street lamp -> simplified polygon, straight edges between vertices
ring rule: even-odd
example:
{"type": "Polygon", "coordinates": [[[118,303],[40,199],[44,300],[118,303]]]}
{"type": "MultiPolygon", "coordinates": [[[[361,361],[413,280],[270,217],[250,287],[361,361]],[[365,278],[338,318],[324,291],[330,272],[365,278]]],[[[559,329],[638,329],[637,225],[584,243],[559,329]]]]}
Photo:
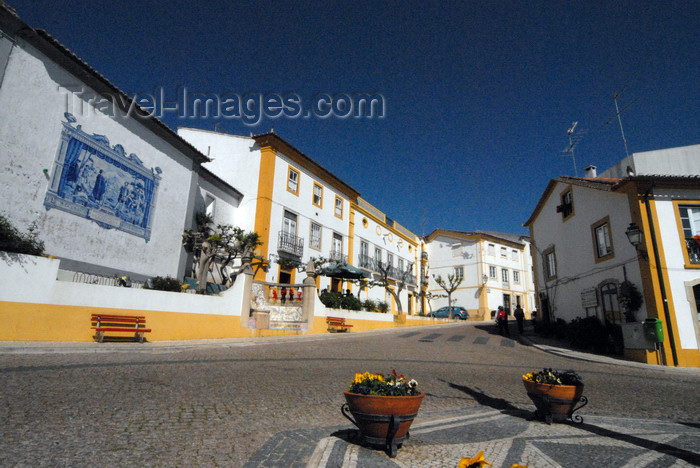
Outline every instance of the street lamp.
{"type": "Polygon", "coordinates": [[[482,277],[482,284],[485,285],[488,281],[488,277],[485,273],[482,277]]]}
{"type": "Polygon", "coordinates": [[[628,227],[625,233],[629,241],[642,256],[645,260],[648,259],[647,253],[643,249],[639,248],[643,241],[643,233],[639,227],[634,221],[628,227]]]}

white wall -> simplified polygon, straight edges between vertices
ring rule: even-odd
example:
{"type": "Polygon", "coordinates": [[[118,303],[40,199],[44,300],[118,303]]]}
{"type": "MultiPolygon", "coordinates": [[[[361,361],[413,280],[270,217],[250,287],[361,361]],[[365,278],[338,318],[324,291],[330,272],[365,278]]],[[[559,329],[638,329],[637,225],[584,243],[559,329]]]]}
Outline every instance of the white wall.
{"type": "MultiPolygon", "coordinates": [[[[581,292],[586,289],[597,287],[603,282],[610,279],[616,280],[621,283],[625,278],[625,270],[628,279],[641,291],[642,286],[637,254],[627,239],[625,232],[631,220],[627,195],[623,193],[610,192],[573,185],[574,216],[562,222],[562,214],[556,212],[556,206],[560,204],[560,195],[569,185],[558,182],[532,226],[533,230],[536,267],[540,292],[545,290],[544,271],[542,253],[551,246],[555,247],[557,270],[557,279],[546,282],[554,317],[570,321],[577,317],[586,317],[586,311],[581,304],[581,292]],[[607,216],[610,220],[610,231],[615,257],[595,263],[595,246],[591,232],[591,225],[607,216]]],[[[641,310],[636,313],[638,317],[647,317],[644,303],[641,310]]],[[[602,308],[599,297],[599,307],[594,311],[602,321],[602,308]]]]}
{"type": "Polygon", "coordinates": [[[700,145],[693,145],[682,147],[672,148],[636,153],[632,154],[599,175],[601,177],[623,178],[628,176],[627,171],[628,166],[634,171],[635,175],[679,175],[683,176],[692,175],[700,175],[700,145]]]}
{"type": "MultiPolygon", "coordinates": [[[[694,269],[686,269],[683,254],[685,247],[680,238],[675,208],[671,198],[696,200],[700,199],[700,192],[655,190],[655,204],[659,225],[655,227],[661,232],[660,239],[657,239],[663,250],[667,267],[666,271],[669,281],[666,287],[667,293],[675,311],[676,319],[675,331],[679,334],[682,349],[698,349],[698,317],[694,315],[691,306],[692,297],[688,297],[686,290],[686,283],[694,283],[700,280],[700,270],[694,269]]],[[[653,256],[653,251],[648,253],[653,256]]]]}
{"type": "Polygon", "coordinates": [[[260,151],[252,138],[226,134],[191,128],[179,127],[178,134],[205,155],[209,156],[213,161],[203,164],[203,166],[243,194],[243,199],[233,214],[232,218],[225,220],[225,224],[230,224],[248,231],[254,230],[255,217],[258,195],[258,188],[261,156],[260,151]]]}
{"type": "Polygon", "coordinates": [[[187,220],[196,176],[192,171],[193,162],[133,119],[108,117],[86,104],[82,111],[76,104],[85,102],[71,98],[68,106],[65,87],[86,87],[77,79],[19,39],[11,54],[0,90],[0,163],[4,169],[0,174],[0,190],[3,194],[2,212],[21,230],[36,222],[40,239],[44,241],[47,253],[80,264],[147,276],[160,275],[177,276],[182,264],[181,234],[187,220]],[[47,211],[43,203],[53,172],[54,162],[59,148],[65,111],[73,113],[82,129],[89,134],[105,135],[112,146],[121,144],[127,154],[135,153],[146,168],[159,167],[162,171],[152,214],[152,234],[149,241],[117,229],[106,229],[88,219],[53,208],[47,211]]]}

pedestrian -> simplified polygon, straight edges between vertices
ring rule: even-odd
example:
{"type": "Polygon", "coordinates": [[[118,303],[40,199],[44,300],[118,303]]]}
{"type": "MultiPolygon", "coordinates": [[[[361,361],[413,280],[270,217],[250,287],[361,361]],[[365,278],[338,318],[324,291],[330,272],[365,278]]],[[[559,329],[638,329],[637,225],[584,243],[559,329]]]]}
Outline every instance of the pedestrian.
{"type": "Polygon", "coordinates": [[[283,286],[281,290],[281,301],[283,305],[286,301],[286,299],[287,291],[286,286],[283,286]]]}
{"type": "Polygon", "coordinates": [[[515,310],[514,312],[514,316],[516,319],[518,328],[518,332],[519,334],[523,334],[524,317],[524,312],[520,305],[517,305],[515,310]]]}
{"type": "Polygon", "coordinates": [[[496,317],[499,333],[502,337],[504,335],[509,336],[508,322],[507,315],[506,311],[503,306],[499,306],[498,311],[496,317]]]}

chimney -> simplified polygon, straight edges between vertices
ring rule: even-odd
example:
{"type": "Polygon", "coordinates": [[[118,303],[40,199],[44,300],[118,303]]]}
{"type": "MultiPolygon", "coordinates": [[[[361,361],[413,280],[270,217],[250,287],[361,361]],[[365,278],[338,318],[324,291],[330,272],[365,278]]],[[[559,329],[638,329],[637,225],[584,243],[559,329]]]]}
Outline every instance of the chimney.
{"type": "Polygon", "coordinates": [[[596,178],[597,176],[596,166],[592,165],[588,165],[584,170],[584,177],[587,178],[596,178]]]}

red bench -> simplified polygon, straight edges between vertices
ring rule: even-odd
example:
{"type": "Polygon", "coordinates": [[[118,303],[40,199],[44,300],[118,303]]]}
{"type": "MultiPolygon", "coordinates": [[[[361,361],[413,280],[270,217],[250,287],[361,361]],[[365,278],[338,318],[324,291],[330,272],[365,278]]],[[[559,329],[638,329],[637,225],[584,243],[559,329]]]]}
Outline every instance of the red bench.
{"type": "Polygon", "coordinates": [[[118,332],[133,333],[135,341],[143,343],[145,339],[144,334],[150,332],[150,329],[145,328],[145,316],[132,316],[108,314],[91,314],[92,329],[96,331],[94,338],[96,342],[103,342],[105,332],[118,332]]]}
{"type": "Polygon", "coordinates": [[[345,322],[345,318],[335,317],[327,317],[326,321],[328,326],[328,332],[348,332],[350,328],[354,326],[345,322]]]}

